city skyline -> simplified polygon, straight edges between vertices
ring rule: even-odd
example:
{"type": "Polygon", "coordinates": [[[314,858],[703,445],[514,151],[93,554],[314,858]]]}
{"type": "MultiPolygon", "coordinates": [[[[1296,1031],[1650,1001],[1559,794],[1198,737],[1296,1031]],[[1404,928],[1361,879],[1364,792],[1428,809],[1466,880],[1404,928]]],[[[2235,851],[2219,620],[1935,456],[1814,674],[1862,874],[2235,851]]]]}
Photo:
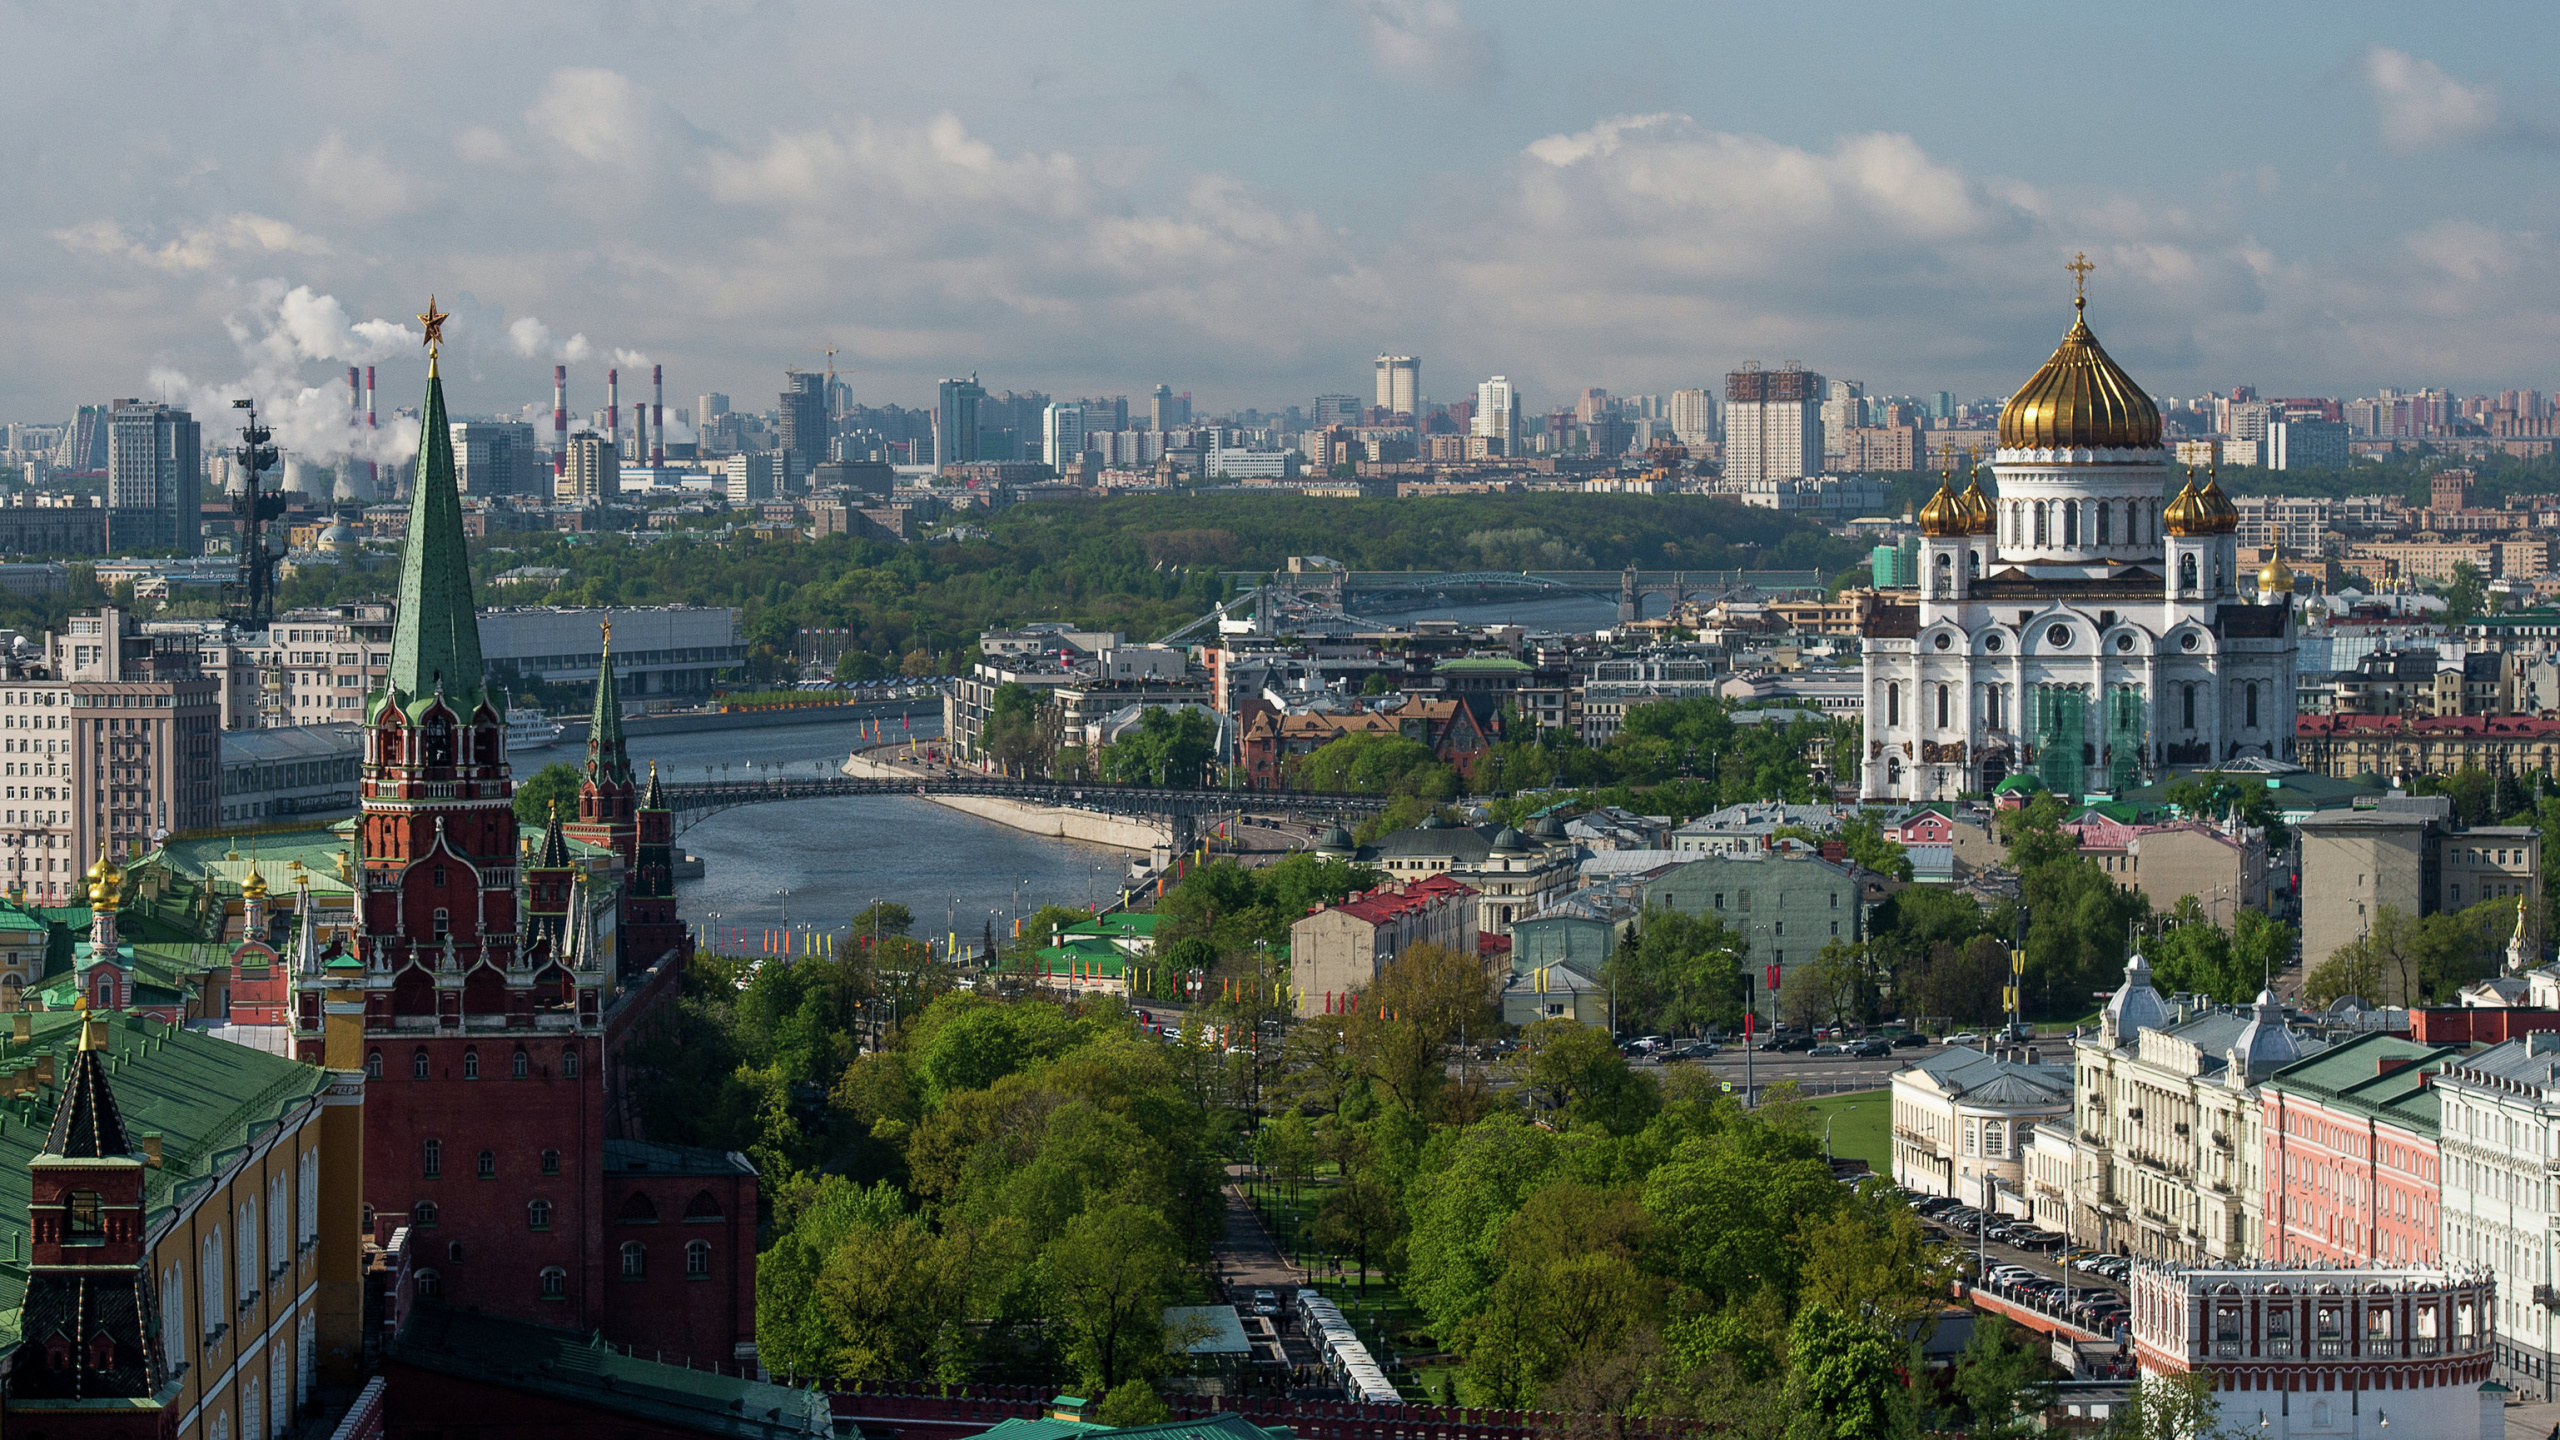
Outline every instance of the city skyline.
{"type": "MultiPolygon", "coordinates": [[[[2474,53],[2411,46],[2379,6],[2210,17],[2221,42],[2197,54],[2170,10],[2139,34],[2095,21],[2020,27],[1982,10],[1880,56],[1804,40],[1820,19],[1621,6],[1594,33],[1553,36],[1523,6],[1380,0],[1202,17],[1146,6],[1099,30],[1016,9],[980,26],[893,11],[701,6],[611,25],[479,15],[511,40],[457,71],[436,58],[473,11],[432,23],[369,4],[331,9],[336,24],[235,17],[214,37],[182,10],[146,11],[109,63],[70,18],[14,17],[21,51],[54,79],[8,99],[25,134],[55,133],[11,177],[28,202],[0,227],[21,283],[0,415],[43,420],[113,395],[208,396],[246,375],[326,391],[332,365],[400,361],[416,290],[436,287],[457,313],[448,364],[458,412],[540,403],[548,366],[567,360],[596,399],[605,365],[666,364],[679,391],[763,396],[824,346],[861,399],[926,404],[936,377],[974,371],[1056,395],[1191,388],[1207,412],[1352,391],[1378,353],[1423,356],[1426,394],[1444,403],[1503,373],[1533,402],[1585,386],[1668,394],[1754,359],[1865,379],[1871,392],[2000,394],[2068,322],[2065,257],[2093,255],[2092,312],[2115,350],[2165,394],[2253,385],[2270,394],[2560,385],[2536,371],[2560,298],[2548,289],[2548,97],[2474,53]],[[177,82],[211,42],[255,56],[272,84],[252,106],[177,82]],[[91,164],[73,130],[112,93],[118,164],[91,164]],[[2113,135],[2021,119],[2065,108],[2122,117],[2113,135]],[[165,86],[81,84],[101,63],[165,86]],[[1151,64],[1099,64],[1129,34],[1151,64]],[[1951,79],[1992,64],[1998,99],[1951,79]],[[165,121],[138,153],[121,140],[165,121]],[[701,83],[756,72],[754,88],[701,83]]],[[[2550,16],[2487,9],[2511,55],[2551,36],[2550,16]]]]}

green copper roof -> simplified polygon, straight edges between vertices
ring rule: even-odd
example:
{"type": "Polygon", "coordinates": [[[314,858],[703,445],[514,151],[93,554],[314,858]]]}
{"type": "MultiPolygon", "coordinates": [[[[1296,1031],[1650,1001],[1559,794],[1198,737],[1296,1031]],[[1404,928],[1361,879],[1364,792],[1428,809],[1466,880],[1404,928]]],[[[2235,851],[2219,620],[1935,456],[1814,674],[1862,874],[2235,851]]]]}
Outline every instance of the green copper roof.
{"type": "Polygon", "coordinates": [[[397,618],[389,677],[390,690],[406,702],[434,694],[440,684],[449,697],[478,696],[483,684],[483,665],[451,442],[439,375],[432,358],[421,415],[420,447],[413,482],[412,505],[404,545],[397,618]]]}
{"type": "Polygon", "coordinates": [[[616,683],[613,672],[608,620],[595,690],[587,748],[587,773],[590,778],[605,782],[628,783],[631,777],[616,683]]]}

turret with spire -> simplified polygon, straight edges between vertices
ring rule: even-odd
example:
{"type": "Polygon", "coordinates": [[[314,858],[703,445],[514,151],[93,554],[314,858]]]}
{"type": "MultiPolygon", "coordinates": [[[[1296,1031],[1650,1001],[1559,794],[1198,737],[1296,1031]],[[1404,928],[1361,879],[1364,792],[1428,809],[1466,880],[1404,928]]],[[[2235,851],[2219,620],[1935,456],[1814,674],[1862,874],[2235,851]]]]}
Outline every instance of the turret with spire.
{"type": "Polygon", "coordinates": [[[611,621],[603,623],[601,650],[576,822],[568,828],[569,837],[613,850],[627,868],[636,863],[638,840],[637,817],[638,795],[624,737],[617,683],[614,676],[611,646],[611,621]]]}

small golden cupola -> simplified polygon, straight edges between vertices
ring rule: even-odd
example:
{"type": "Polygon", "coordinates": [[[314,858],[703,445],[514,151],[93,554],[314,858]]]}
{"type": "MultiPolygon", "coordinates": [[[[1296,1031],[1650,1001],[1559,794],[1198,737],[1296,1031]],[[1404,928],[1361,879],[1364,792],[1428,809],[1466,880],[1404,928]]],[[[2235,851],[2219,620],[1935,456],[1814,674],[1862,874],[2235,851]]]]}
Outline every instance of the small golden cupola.
{"type": "Polygon", "coordinates": [[[2184,484],[2162,513],[2162,523],[2172,536],[2193,537],[2212,533],[2207,526],[2205,506],[2194,485],[2192,468],[2186,471],[2184,484]]]}
{"type": "Polygon", "coordinates": [[[1970,533],[1971,517],[1964,502],[1951,490],[1947,476],[1942,472],[1941,483],[1934,495],[1920,510],[1918,520],[1923,535],[1933,538],[1959,537],[1970,533]]]}
{"type": "Polygon", "coordinates": [[[2075,320],[2047,362],[2009,399],[1998,424],[1998,444],[2005,450],[2107,450],[2156,449],[2161,445],[2162,425],[2157,405],[2105,351],[2085,322],[2085,276],[2094,266],[2082,253],[2067,267],[2075,276],[2075,320]]]}
{"type": "Polygon", "coordinates": [[[2262,596],[2289,594],[2295,587],[2295,573],[2282,559],[2280,545],[2271,549],[2269,560],[2257,575],[2257,589],[2262,596]]]}
{"type": "Polygon", "coordinates": [[[2222,490],[2218,483],[2218,470],[2209,469],[2207,485],[2196,494],[2206,520],[2206,531],[2201,533],[2235,534],[2240,522],[2240,515],[2236,506],[2222,490]]]}
{"type": "Polygon", "coordinates": [[[244,899],[264,899],[269,893],[269,888],[253,858],[248,872],[241,885],[241,893],[244,899]]]}
{"type": "Polygon", "coordinates": [[[113,910],[121,906],[124,873],[112,860],[106,843],[102,841],[97,859],[87,871],[88,889],[92,909],[113,910]]]}
{"type": "Polygon", "coordinates": [[[1994,512],[1980,484],[1980,473],[1977,468],[1971,475],[1968,487],[1959,498],[1968,520],[1967,533],[1977,536],[1993,536],[1996,528],[1994,512]]]}

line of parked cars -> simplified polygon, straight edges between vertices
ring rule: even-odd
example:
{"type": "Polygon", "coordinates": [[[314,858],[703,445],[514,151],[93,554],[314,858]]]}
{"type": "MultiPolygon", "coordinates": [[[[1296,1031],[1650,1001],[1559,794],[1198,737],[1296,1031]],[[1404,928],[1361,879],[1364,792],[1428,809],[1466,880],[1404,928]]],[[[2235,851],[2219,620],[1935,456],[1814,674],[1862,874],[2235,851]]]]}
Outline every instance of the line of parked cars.
{"type": "MultiPolygon", "coordinates": [[[[2067,1237],[2012,1217],[1988,1214],[1949,1197],[1919,1197],[1912,1202],[1914,1211],[1961,1243],[1984,1238],[2019,1249],[2057,1253],[2057,1261],[2079,1271],[2122,1285],[2130,1275],[2130,1262],[2122,1256],[2068,1248],[2067,1237]]],[[[2124,1296],[2114,1289],[2065,1287],[2062,1281],[2021,1265],[1994,1262],[1974,1278],[1976,1287],[2098,1334],[2113,1334],[2128,1315],[2124,1296]]]]}

